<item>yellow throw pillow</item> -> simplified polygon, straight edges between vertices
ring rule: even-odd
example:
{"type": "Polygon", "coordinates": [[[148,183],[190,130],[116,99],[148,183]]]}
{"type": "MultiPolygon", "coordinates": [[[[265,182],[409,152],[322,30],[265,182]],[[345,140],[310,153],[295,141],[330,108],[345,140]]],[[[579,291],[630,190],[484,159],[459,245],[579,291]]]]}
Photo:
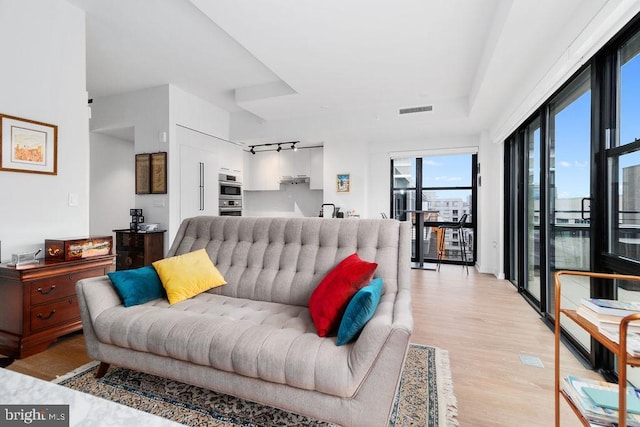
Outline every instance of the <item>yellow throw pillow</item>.
{"type": "Polygon", "coordinates": [[[211,261],[205,249],[201,249],[185,254],[176,256],[153,262],[152,265],[156,270],[166,292],[170,304],[175,304],[192,297],[212,288],[226,284],[225,279],[211,261]]]}

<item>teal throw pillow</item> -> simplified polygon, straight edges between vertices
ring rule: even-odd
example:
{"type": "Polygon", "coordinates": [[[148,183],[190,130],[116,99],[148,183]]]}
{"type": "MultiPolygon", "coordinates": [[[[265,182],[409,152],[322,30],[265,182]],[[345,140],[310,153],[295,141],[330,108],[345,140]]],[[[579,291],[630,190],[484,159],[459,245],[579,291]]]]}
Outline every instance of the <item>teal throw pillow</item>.
{"type": "Polygon", "coordinates": [[[147,266],[136,269],[124,270],[107,273],[121,299],[126,307],[142,304],[149,301],[163,297],[166,295],[160,279],[155,269],[151,266],[147,266]]]}
{"type": "Polygon", "coordinates": [[[379,303],[383,288],[383,283],[382,278],[375,278],[369,284],[358,291],[352,298],[347,307],[340,324],[337,339],[337,346],[346,344],[355,339],[366,324],[373,316],[379,303]]]}

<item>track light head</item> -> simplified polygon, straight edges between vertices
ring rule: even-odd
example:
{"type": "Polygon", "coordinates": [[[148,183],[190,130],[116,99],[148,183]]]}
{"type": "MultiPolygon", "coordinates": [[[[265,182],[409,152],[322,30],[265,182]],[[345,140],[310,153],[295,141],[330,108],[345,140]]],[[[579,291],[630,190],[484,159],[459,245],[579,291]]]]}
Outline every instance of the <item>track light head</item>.
{"type": "Polygon", "coordinates": [[[250,148],[249,152],[253,155],[257,154],[256,153],[254,149],[254,146],[250,146],[250,148]]]}
{"type": "Polygon", "coordinates": [[[280,144],[278,144],[278,147],[276,151],[279,152],[283,149],[282,148],[280,144]]]}
{"type": "Polygon", "coordinates": [[[297,151],[297,147],[295,142],[291,144],[291,149],[295,151],[297,151]]]}

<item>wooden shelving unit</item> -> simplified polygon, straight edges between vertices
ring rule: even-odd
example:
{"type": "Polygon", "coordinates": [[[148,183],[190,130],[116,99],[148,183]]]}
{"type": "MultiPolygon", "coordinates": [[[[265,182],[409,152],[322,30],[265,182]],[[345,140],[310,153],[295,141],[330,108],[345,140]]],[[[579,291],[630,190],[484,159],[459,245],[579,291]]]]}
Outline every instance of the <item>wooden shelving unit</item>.
{"type": "Polygon", "coordinates": [[[611,280],[615,279],[640,282],[640,276],[635,276],[615,274],[571,271],[558,271],[554,274],[555,282],[555,426],[560,427],[560,396],[563,396],[565,400],[584,425],[588,427],[591,425],[587,419],[564,391],[560,387],[560,335],[561,331],[560,322],[561,313],[587,331],[595,339],[616,355],[618,356],[619,394],[619,413],[618,426],[623,427],[627,426],[626,408],[627,366],[640,366],[640,357],[635,357],[627,353],[626,348],[628,323],[640,319],[640,314],[632,314],[621,319],[619,330],[620,343],[615,343],[599,332],[597,326],[578,315],[575,310],[561,308],[561,276],[578,276],[611,280]]]}

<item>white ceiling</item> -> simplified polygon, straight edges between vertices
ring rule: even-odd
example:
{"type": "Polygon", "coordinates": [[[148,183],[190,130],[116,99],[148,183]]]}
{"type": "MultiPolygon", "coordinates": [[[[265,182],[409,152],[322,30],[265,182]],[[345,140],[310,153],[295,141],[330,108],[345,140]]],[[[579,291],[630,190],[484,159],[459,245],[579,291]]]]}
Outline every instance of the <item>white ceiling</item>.
{"type": "Polygon", "coordinates": [[[469,133],[486,129],[505,108],[506,100],[532,88],[522,84],[534,73],[541,76],[558,60],[608,0],[317,0],[109,0],[68,0],[87,12],[87,86],[91,99],[169,83],[176,85],[231,112],[247,111],[264,120],[278,120],[339,114],[346,119],[369,112],[379,118],[398,117],[398,108],[433,105],[433,112],[414,115],[456,121],[463,131],[469,133]]]}

